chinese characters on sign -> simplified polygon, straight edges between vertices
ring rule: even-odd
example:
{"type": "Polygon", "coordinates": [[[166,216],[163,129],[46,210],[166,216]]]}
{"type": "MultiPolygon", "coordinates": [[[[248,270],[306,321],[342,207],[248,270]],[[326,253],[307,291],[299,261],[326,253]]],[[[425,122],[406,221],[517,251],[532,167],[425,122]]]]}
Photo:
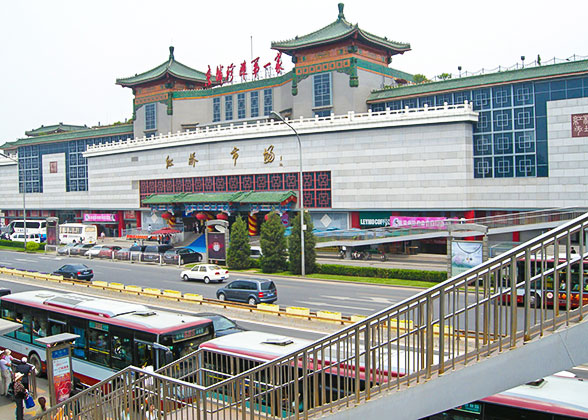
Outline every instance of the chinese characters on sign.
{"type": "Polygon", "coordinates": [[[194,152],[189,155],[189,157],[188,164],[193,167],[195,167],[195,165],[198,161],[195,156],[195,152],[194,152]]]}
{"type": "Polygon", "coordinates": [[[166,169],[168,169],[170,167],[174,166],[173,161],[173,159],[169,157],[169,154],[166,158],[166,169]]]}
{"type": "MultiPolygon", "coordinates": [[[[217,65],[214,79],[214,83],[221,85],[224,83],[232,83],[234,80],[234,72],[236,67],[234,63],[227,66],[225,75],[223,73],[224,65],[217,65]]],[[[282,59],[282,53],[278,52],[274,59],[274,65],[270,61],[263,65],[265,72],[265,77],[272,77],[274,71],[277,76],[282,74],[284,70],[282,59]]],[[[255,80],[259,78],[259,74],[261,67],[259,63],[260,57],[257,57],[251,61],[251,80],[255,80]]],[[[239,75],[242,83],[248,80],[248,72],[246,59],[239,66],[239,75]]],[[[213,76],[210,64],[206,73],[206,78],[205,87],[210,87],[213,83],[213,76]]]]}
{"type": "Polygon", "coordinates": [[[583,114],[572,114],[572,137],[588,137],[588,112],[583,114]]]}
{"type": "Polygon", "coordinates": [[[272,163],[274,161],[275,157],[275,155],[273,151],[274,147],[273,145],[270,145],[269,148],[265,149],[263,154],[264,158],[264,164],[272,163]]]}
{"type": "Polygon", "coordinates": [[[232,158],[234,161],[234,166],[236,166],[236,163],[239,156],[238,151],[240,150],[236,147],[235,146],[231,152],[232,158]]]}

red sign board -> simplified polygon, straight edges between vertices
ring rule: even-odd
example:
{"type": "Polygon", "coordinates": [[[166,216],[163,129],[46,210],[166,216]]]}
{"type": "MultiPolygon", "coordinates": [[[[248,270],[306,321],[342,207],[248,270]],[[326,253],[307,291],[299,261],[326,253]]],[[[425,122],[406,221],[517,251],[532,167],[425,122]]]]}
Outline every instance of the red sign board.
{"type": "Polygon", "coordinates": [[[572,114],[571,118],[572,128],[572,137],[588,137],[588,112],[583,114],[572,114]]]}

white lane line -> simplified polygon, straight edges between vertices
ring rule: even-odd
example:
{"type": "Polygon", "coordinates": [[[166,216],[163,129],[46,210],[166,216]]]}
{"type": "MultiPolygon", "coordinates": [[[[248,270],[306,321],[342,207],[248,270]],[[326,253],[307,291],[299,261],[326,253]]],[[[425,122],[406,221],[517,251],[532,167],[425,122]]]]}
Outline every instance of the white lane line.
{"type": "Polygon", "coordinates": [[[375,311],[378,309],[366,308],[365,306],[361,307],[350,306],[335,304],[331,304],[324,302],[303,301],[298,301],[301,303],[306,305],[327,306],[331,306],[337,308],[351,309],[362,310],[366,310],[366,309],[375,311]]]}
{"type": "Polygon", "coordinates": [[[377,297],[369,296],[362,297],[340,296],[333,296],[323,295],[322,297],[329,299],[339,300],[346,301],[360,301],[374,303],[387,304],[391,304],[395,303],[400,300],[395,300],[388,298],[377,297]]]}
{"type": "Polygon", "coordinates": [[[21,258],[15,258],[15,261],[28,262],[36,262],[36,260],[27,259],[21,258]]]}

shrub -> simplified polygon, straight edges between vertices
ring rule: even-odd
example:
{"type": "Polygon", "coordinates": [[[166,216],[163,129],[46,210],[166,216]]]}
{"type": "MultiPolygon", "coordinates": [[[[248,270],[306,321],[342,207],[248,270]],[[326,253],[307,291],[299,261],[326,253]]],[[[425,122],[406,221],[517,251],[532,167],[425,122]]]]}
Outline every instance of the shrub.
{"type": "Polygon", "coordinates": [[[40,244],[36,242],[27,242],[26,246],[26,250],[32,252],[39,250],[40,246],[40,244]]]}
{"type": "Polygon", "coordinates": [[[381,268],[373,267],[364,267],[341,265],[322,264],[317,266],[317,272],[322,274],[341,275],[364,277],[387,278],[393,279],[416,280],[436,282],[441,282],[447,279],[447,273],[444,271],[432,271],[408,269],[381,268]]]}

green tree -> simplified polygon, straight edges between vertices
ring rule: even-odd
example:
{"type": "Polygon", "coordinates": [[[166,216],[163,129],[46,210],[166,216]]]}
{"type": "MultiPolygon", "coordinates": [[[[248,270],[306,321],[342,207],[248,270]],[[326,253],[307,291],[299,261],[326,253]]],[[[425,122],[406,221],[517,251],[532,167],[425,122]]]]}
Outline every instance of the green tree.
{"type": "MultiPolygon", "coordinates": [[[[290,271],[296,274],[301,274],[301,259],[300,228],[300,214],[297,214],[291,222],[292,230],[290,235],[288,248],[289,252],[289,261],[290,271]]],[[[306,227],[304,235],[305,261],[305,273],[310,274],[316,272],[316,253],[315,249],[316,243],[316,239],[313,233],[313,225],[311,215],[305,212],[304,221],[306,227]]]]}
{"type": "Polygon", "coordinates": [[[415,74],[414,76],[413,74],[413,79],[414,83],[422,83],[429,82],[428,78],[425,75],[421,74],[415,74]]]}
{"type": "Polygon", "coordinates": [[[437,76],[440,80],[444,80],[451,79],[452,77],[450,73],[443,73],[437,76]]]}
{"type": "Polygon", "coordinates": [[[284,235],[285,229],[278,214],[271,212],[267,220],[261,225],[260,239],[260,243],[262,251],[262,255],[260,265],[262,272],[267,273],[271,273],[285,270],[287,265],[286,260],[286,240],[284,235]]]}
{"type": "Polygon", "coordinates": [[[230,269],[245,269],[249,268],[250,251],[250,247],[247,230],[247,225],[241,217],[238,217],[231,227],[229,247],[227,251],[227,264],[230,269]]]}

